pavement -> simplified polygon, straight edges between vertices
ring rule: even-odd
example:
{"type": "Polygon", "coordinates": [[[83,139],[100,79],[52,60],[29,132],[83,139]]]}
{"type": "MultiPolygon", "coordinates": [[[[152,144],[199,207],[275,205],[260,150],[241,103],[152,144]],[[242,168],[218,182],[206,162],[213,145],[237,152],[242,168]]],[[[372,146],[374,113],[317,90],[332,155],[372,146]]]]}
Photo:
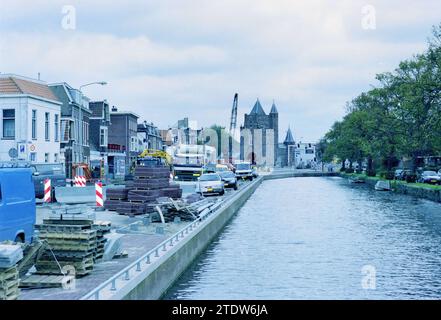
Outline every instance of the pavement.
{"type": "MultiPolygon", "coordinates": [[[[185,227],[189,222],[171,223],[164,224],[164,233],[160,234],[156,233],[156,227],[162,225],[159,223],[152,223],[147,226],[143,225],[143,216],[130,217],[109,211],[95,211],[94,204],[88,203],[84,203],[78,206],[85,208],[83,209],[96,220],[109,221],[112,223],[112,232],[123,234],[122,240],[122,249],[128,253],[128,258],[115,259],[105,262],[99,262],[94,265],[94,270],[88,275],[82,278],[76,279],[75,288],[68,290],[60,288],[36,289],[22,289],[19,300],[75,300],[80,298],[135,261],[140,257],[174,234],[185,227]]],[[[37,205],[37,224],[42,223],[43,219],[51,215],[54,210],[73,206],[68,204],[55,203],[51,204],[41,204],[37,205]]],[[[195,182],[179,182],[183,190],[183,196],[193,193],[196,187],[195,182]]],[[[225,195],[221,198],[225,200],[232,196],[235,191],[231,189],[227,189],[225,195]]],[[[239,181],[239,189],[248,182],[239,181]]],[[[218,198],[222,196],[209,196],[214,198],[218,198]]]]}

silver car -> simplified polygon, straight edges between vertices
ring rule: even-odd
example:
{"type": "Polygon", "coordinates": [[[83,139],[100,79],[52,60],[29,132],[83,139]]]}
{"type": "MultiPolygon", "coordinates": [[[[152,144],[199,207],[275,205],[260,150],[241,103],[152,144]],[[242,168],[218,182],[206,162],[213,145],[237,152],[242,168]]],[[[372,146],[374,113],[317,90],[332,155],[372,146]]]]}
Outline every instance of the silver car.
{"type": "Polygon", "coordinates": [[[199,177],[196,188],[196,192],[202,195],[211,194],[216,194],[223,195],[225,192],[224,186],[224,182],[219,175],[220,174],[214,173],[206,173],[208,174],[203,174],[199,177]]]}

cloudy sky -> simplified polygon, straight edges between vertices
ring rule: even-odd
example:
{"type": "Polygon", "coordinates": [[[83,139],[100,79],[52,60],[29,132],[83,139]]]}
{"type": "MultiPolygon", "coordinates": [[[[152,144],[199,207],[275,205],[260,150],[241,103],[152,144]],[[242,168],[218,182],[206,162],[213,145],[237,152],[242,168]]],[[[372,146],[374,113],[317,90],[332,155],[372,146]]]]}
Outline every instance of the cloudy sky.
{"type": "Polygon", "coordinates": [[[67,82],[75,87],[88,82],[104,80],[109,83],[106,87],[90,86],[83,91],[94,100],[106,98],[111,104],[137,113],[143,118],[164,128],[187,116],[203,126],[217,123],[228,127],[233,94],[239,92],[239,123],[243,123],[243,113],[249,112],[258,97],[267,113],[274,98],[280,114],[280,134],[284,135],[288,126],[292,128],[296,139],[315,141],[325,133],[333,122],[343,116],[346,102],[375,84],[375,73],[392,70],[400,61],[424,50],[433,25],[441,23],[441,0],[412,1],[408,0],[371,1],[345,0],[336,1],[256,0],[201,0],[49,1],[0,0],[0,73],[13,73],[36,78],[38,71],[45,82],[67,82]],[[65,18],[73,12],[62,11],[67,4],[75,8],[75,29],[72,21],[65,18]],[[371,20],[375,8],[375,27],[371,20]]]}

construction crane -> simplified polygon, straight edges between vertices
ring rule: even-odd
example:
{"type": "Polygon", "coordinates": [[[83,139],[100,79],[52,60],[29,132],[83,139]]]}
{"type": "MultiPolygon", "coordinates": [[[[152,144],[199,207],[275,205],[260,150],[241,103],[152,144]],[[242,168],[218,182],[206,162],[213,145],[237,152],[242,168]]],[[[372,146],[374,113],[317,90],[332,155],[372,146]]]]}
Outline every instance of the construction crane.
{"type": "Polygon", "coordinates": [[[235,93],[233,103],[231,114],[230,125],[230,134],[234,135],[234,132],[236,128],[237,120],[237,115],[238,97],[238,93],[235,93]]]}
{"type": "Polygon", "coordinates": [[[230,127],[229,146],[229,163],[233,163],[233,141],[235,134],[237,122],[237,117],[238,97],[238,93],[235,93],[233,101],[232,111],[231,112],[230,127]]]}

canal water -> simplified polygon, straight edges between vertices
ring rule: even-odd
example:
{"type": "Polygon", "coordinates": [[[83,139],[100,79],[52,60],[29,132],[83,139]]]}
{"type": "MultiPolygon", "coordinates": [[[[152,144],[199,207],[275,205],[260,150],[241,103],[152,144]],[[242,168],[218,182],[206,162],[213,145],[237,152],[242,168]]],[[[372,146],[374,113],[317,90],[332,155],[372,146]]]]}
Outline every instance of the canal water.
{"type": "Polygon", "coordinates": [[[387,192],[374,191],[363,185],[351,185],[347,180],[337,177],[322,178],[296,178],[267,181],[260,186],[220,235],[168,292],[164,299],[417,299],[441,299],[441,204],[387,192]]]}

